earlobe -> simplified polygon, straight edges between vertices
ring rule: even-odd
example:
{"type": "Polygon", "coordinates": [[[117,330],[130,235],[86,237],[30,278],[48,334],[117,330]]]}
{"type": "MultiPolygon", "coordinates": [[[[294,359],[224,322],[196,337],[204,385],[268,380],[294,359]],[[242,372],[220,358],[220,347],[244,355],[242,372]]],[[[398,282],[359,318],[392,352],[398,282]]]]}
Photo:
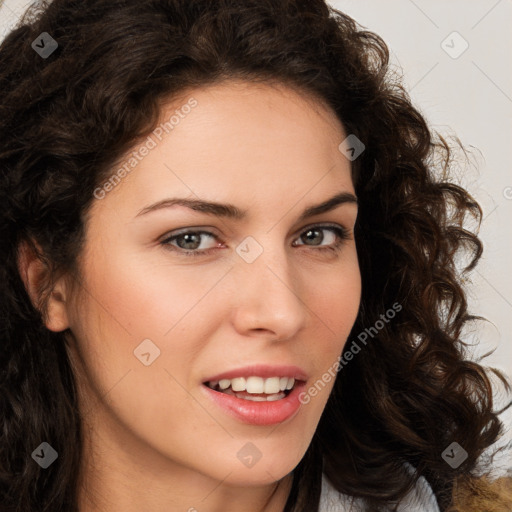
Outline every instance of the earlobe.
{"type": "Polygon", "coordinates": [[[69,324],[67,310],[66,294],[64,288],[65,283],[64,278],[61,278],[55,285],[51,293],[49,298],[47,318],[45,320],[45,324],[48,329],[55,332],[63,331],[69,328],[69,324]]]}
{"type": "MultiPolygon", "coordinates": [[[[26,241],[22,241],[18,248],[18,271],[34,308],[41,311],[40,298],[40,293],[46,283],[50,277],[47,265],[41,260],[26,241]]],[[[65,280],[62,276],[54,285],[48,298],[46,317],[44,320],[45,325],[50,331],[59,332],[64,330],[69,327],[67,311],[66,292],[65,280]]],[[[42,252],[39,245],[35,243],[39,252],[42,252]]]]}

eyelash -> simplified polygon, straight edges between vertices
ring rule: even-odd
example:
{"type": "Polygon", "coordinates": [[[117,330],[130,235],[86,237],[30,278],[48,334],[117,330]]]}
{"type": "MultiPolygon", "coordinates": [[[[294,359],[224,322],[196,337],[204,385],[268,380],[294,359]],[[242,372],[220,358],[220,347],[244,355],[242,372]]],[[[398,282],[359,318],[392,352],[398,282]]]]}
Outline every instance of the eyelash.
{"type": "MultiPolygon", "coordinates": [[[[332,231],[338,238],[334,244],[327,246],[310,246],[322,252],[329,251],[336,253],[340,251],[344,241],[350,239],[349,231],[345,228],[337,225],[313,225],[307,227],[298,238],[309,230],[316,229],[323,229],[332,231]]],[[[165,246],[171,250],[176,251],[188,257],[189,256],[195,257],[208,255],[213,251],[217,250],[217,248],[213,248],[201,250],[187,250],[171,245],[170,242],[175,240],[180,237],[189,234],[204,234],[219,239],[216,235],[210,232],[201,230],[188,230],[171,236],[161,241],[161,245],[165,246]]],[[[308,246],[305,244],[299,244],[302,245],[308,246]]]]}

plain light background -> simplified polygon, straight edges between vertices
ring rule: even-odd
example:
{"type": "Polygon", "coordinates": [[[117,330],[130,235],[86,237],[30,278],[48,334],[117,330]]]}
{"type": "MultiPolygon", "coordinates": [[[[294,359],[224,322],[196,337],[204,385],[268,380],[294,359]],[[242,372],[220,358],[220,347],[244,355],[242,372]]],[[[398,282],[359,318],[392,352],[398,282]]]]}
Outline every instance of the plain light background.
{"type": "MultiPolygon", "coordinates": [[[[458,170],[459,183],[468,188],[484,209],[484,218],[479,233],[484,243],[484,253],[480,263],[471,276],[469,299],[470,312],[487,318],[491,323],[480,325],[478,335],[481,341],[474,354],[481,355],[495,348],[495,353],[482,361],[484,365],[499,368],[512,377],[512,226],[512,180],[510,148],[512,144],[512,73],[510,64],[512,49],[512,2],[508,0],[364,0],[330,0],[330,5],[348,14],[366,28],[379,34],[389,46],[393,67],[404,75],[404,82],[413,102],[426,118],[432,128],[445,136],[458,136],[465,147],[472,151],[472,162],[458,170]]],[[[22,0],[0,0],[0,40],[11,29],[31,2],[22,0]]],[[[474,334],[468,333],[468,339],[474,339],[474,334]]]]}

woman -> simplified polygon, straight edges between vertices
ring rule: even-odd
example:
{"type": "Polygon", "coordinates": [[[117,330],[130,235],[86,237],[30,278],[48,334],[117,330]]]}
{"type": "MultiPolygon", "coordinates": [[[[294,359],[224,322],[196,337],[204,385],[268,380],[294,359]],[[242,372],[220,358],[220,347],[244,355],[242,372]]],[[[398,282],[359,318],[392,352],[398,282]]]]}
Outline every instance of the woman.
{"type": "Polygon", "coordinates": [[[87,1],[57,0],[26,17],[0,47],[1,119],[0,123],[2,306],[0,490],[2,511],[287,511],[390,510],[467,510],[468,499],[486,497],[487,502],[507,507],[505,493],[491,490],[474,476],[481,453],[498,439],[502,426],[493,408],[491,384],[486,369],[464,358],[461,330],[471,317],[454,259],[455,251],[466,249],[472,270],[483,252],[479,238],[462,227],[466,216],[480,217],[481,209],[465,190],[449,182],[450,147],[434,136],[401,87],[387,75],[388,51],[383,41],[322,1],[249,0],[87,1]]]}

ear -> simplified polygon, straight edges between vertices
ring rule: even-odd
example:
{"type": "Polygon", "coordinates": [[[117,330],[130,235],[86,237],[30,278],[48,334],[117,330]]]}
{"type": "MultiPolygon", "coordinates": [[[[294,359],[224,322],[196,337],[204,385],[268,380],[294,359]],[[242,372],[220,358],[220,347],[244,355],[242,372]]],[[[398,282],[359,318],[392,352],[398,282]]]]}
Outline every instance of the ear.
{"type": "MultiPolygon", "coordinates": [[[[17,262],[20,275],[29,296],[34,307],[39,310],[40,291],[49,278],[49,270],[47,266],[37,255],[25,240],[20,243],[18,250],[18,258],[17,262]]],[[[44,320],[45,326],[50,330],[56,332],[66,330],[69,326],[67,311],[66,292],[66,281],[62,276],[54,285],[48,300],[47,314],[44,320]]],[[[39,245],[35,243],[39,252],[42,252],[39,245]]]]}

